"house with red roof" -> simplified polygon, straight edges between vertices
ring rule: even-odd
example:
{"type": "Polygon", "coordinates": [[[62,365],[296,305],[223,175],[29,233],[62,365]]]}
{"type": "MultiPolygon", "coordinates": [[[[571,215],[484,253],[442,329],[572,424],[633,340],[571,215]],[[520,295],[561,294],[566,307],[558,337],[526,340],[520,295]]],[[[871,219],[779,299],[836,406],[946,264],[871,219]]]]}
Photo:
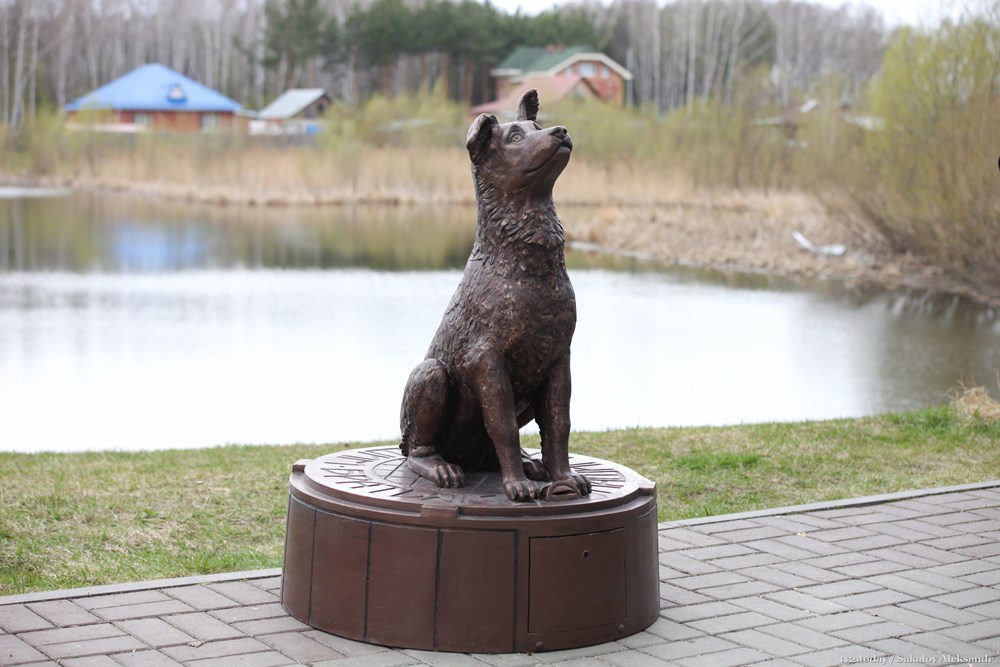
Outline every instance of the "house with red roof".
{"type": "Polygon", "coordinates": [[[181,132],[201,132],[244,129],[245,117],[241,113],[242,105],[214,90],[165,66],[147,63],[75,100],[66,106],[68,125],[80,125],[85,118],[98,129],[121,132],[139,132],[151,129],[181,132]]]}
{"type": "Polygon", "coordinates": [[[490,72],[495,81],[495,101],[474,107],[471,113],[503,113],[514,108],[521,93],[535,87],[544,103],[553,104],[568,98],[591,98],[621,106],[625,106],[627,85],[633,78],[630,72],[603,53],[585,45],[567,46],[551,46],[544,47],[519,47],[490,72]]]}

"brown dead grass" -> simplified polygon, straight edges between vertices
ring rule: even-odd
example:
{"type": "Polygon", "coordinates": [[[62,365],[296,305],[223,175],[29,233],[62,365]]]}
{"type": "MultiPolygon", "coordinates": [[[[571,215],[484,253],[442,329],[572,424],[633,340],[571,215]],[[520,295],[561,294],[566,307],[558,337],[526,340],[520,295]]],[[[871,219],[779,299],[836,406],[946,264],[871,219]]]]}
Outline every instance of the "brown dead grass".
{"type": "MultiPolygon", "coordinates": [[[[122,189],[204,202],[273,205],[369,203],[475,203],[467,155],[464,150],[455,148],[425,148],[418,150],[385,147],[330,151],[304,147],[246,146],[236,150],[221,150],[150,141],[126,150],[101,150],[94,158],[66,164],[60,172],[52,175],[54,180],[84,188],[122,189]]],[[[685,198],[698,197],[689,179],[673,168],[662,164],[621,162],[609,164],[579,160],[572,163],[572,178],[562,178],[556,189],[557,202],[564,205],[631,207],[670,205],[685,198]]]]}
{"type": "MultiPolygon", "coordinates": [[[[993,425],[1000,422],[1000,403],[991,396],[985,387],[979,386],[963,387],[952,400],[952,405],[961,416],[968,420],[981,420],[988,424],[993,425]]],[[[998,387],[1000,387],[1000,378],[998,378],[998,387]]]]}
{"type": "Polygon", "coordinates": [[[249,147],[234,151],[193,150],[189,147],[151,144],[142,150],[107,152],[92,162],[83,162],[56,177],[74,187],[124,190],[200,202],[257,205],[311,205],[365,203],[474,203],[468,168],[457,151],[441,149],[414,151],[390,148],[340,153],[301,148],[249,147]]]}

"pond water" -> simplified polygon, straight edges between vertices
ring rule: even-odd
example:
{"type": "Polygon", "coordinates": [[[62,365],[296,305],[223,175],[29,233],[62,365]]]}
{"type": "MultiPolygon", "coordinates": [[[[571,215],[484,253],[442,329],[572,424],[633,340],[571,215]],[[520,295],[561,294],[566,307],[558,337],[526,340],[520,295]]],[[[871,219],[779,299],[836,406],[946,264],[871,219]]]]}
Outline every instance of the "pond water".
{"type": "MultiPolygon", "coordinates": [[[[272,208],[209,207],[109,193],[29,197],[0,197],[0,449],[22,451],[204,447],[221,444],[367,441],[398,438],[398,405],[409,370],[421,360],[459,278],[474,235],[474,211],[464,207],[272,208]]],[[[995,392],[1000,355],[1000,312],[951,297],[857,289],[833,282],[811,282],[677,269],[634,260],[571,250],[568,257],[580,314],[573,346],[573,427],[584,431],[637,426],[706,425],[861,416],[946,403],[961,383],[986,385],[995,392]]]]}

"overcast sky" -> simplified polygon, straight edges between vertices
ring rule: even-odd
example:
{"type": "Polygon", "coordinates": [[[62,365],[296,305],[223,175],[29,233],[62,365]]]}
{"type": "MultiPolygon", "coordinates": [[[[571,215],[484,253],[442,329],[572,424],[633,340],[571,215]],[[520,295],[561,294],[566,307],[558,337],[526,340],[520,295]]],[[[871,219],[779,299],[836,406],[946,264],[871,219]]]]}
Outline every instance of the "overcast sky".
{"type": "MultiPolygon", "coordinates": [[[[902,24],[916,25],[921,24],[933,24],[947,16],[957,17],[961,12],[964,5],[984,5],[990,0],[845,0],[815,0],[823,4],[838,8],[842,4],[856,5],[868,4],[881,10],[887,23],[891,26],[902,24]]],[[[555,0],[490,0],[493,5],[513,14],[519,6],[524,13],[535,14],[562,2],[555,0]]]]}

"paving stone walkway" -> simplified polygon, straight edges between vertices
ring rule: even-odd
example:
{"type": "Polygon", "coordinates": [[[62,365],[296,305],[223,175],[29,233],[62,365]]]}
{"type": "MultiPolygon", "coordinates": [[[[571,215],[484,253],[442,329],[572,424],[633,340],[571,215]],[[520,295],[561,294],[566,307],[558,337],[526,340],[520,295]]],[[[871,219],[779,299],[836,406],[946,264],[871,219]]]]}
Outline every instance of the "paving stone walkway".
{"type": "Polygon", "coordinates": [[[272,570],[0,597],[0,665],[7,667],[174,667],[314,665],[320,667],[388,667],[410,665],[511,667],[540,664],[607,667],[766,665],[926,664],[1000,664],[1000,482],[662,524],[659,529],[661,613],[648,630],[615,642],[573,650],[527,655],[454,654],[392,649],[350,641],[309,628],[287,615],[279,604],[280,570],[272,570]]]}

